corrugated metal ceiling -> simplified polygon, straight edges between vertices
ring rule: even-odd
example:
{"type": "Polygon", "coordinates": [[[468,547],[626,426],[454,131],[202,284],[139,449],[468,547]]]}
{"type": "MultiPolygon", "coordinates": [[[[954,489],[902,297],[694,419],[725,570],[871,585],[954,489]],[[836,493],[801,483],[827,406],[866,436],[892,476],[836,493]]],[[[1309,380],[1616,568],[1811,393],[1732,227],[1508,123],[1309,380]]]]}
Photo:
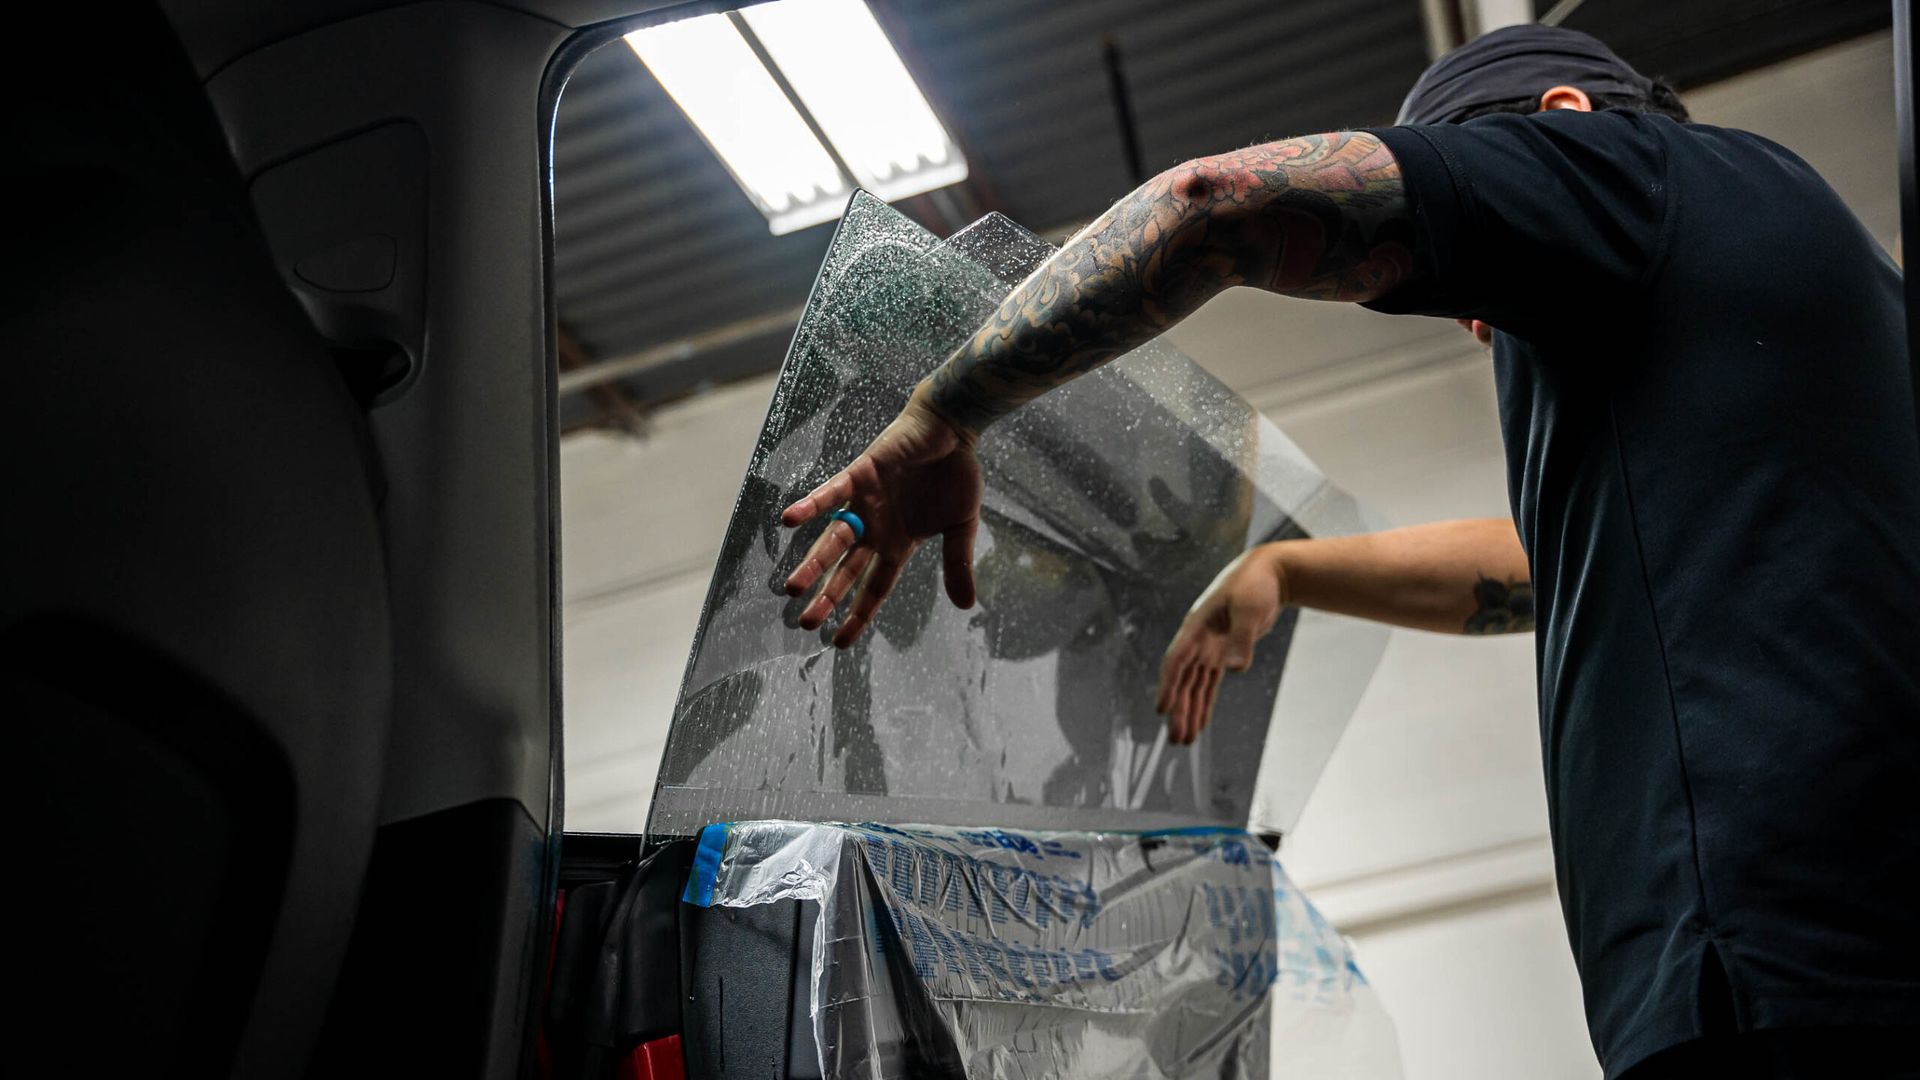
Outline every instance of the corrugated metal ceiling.
{"type": "MultiPolygon", "coordinates": [[[[1150,173],[1194,156],[1297,133],[1388,121],[1427,59],[1419,0],[894,0],[869,0],[906,62],[966,152],[974,177],[942,213],[925,197],[903,205],[938,230],[940,220],[996,208],[1033,229],[1049,232],[1089,219],[1132,186],[1102,54],[1109,37],[1121,50],[1145,169],[1150,173]]],[[[629,398],[649,404],[778,365],[789,334],[770,316],[802,303],[833,228],[830,223],[778,238],[630,50],[618,41],[581,61],[559,104],[554,158],[557,298],[561,324],[592,361],[617,359],[758,318],[763,328],[742,340],[654,363],[617,383],[629,398]]],[[[1885,0],[1588,0],[1565,24],[1597,33],[1642,68],[1692,86],[1887,24],[1885,0]]],[[[575,394],[565,400],[563,420],[576,423],[593,416],[594,406],[575,394]]]]}
{"type": "MultiPolygon", "coordinates": [[[[872,5],[966,153],[974,175],[972,209],[998,209],[1035,229],[1050,230],[1090,218],[1132,187],[1103,60],[1103,40],[1111,34],[1122,51],[1145,166],[1150,172],[1207,152],[1307,131],[1387,120],[1426,60],[1417,0],[1191,0],[1084,0],[1070,3],[1039,0],[890,0],[872,5]]],[[[777,238],[630,50],[618,41],[583,60],[560,101],[555,142],[556,286],[561,323],[592,357],[615,358],[758,315],[795,307],[803,301],[832,230],[829,224],[777,238]]],[[[651,402],[779,364],[787,334],[777,331],[682,361],[663,363],[622,380],[629,395],[651,402]]]]}

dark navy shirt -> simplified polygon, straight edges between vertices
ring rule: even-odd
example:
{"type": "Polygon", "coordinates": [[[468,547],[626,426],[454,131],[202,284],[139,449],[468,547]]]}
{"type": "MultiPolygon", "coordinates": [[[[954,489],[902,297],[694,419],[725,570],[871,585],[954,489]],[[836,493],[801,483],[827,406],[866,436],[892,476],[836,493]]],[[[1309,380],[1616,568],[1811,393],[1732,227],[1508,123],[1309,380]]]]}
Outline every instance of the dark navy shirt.
{"type": "Polygon", "coordinates": [[[1703,1035],[1703,1010],[1728,1010],[1736,1030],[1920,1021],[1920,451],[1897,268],[1820,177],[1794,154],[1756,135],[1627,112],[1557,112],[1377,131],[1400,162],[1414,206],[1417,277],[1372,307],[1382,311],[1479,318],[1491,325],[1513,515],[1530,560],[1534,590],[1542,746],[1559,886],[1596,1049],[1610,1077],[1663,1047],[1703,1035]]]}

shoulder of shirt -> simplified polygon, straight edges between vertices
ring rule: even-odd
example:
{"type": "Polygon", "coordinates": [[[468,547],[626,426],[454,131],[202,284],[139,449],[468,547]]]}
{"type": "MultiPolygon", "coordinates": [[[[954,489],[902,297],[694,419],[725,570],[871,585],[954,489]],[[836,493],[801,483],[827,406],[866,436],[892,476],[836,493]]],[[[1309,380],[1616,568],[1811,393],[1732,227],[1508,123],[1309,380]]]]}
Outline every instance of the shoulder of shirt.
{"type": "Polygon", "coordinates": [[[1519,136],[1545,131],[1562,132],[1575,137],[1584,135],[1590,137],[1630,135],[1636,133],[1653,136],[1658,128],[1646,122],[1656,120],[1676,128],[1682,127],[1667,117],[1618,109],[1610,109],[1599,112],[1584,112],[1572,110],[1555,110],[1531,113],[1492,113],[1458,123],[1421,124],[1395,126],[1442,139],[1466,133],[1500,133],[1519,136]]]}
{"type": "Polygon", "coordinates": [[[1558,110],[1530,113],[1495,113],[1458,123],[1401,126],[1424,137],[1450,159],[1455,152],[1470,158],[1477,153],[1476,142],[1506,143],[1517,149],[1530,145],[1541,147],[1559,142],[1591,145],[1596,151],[1646,163],[1678,157],[1693,158],[1701,155],[1724,164],[1742,159],[1765,158],[1811,172],[1811,168],[1794,152],[1769,139],[1752,132],[1697,122],[1682,122],[1662,114],[1615,108],[1592,112],[1558,110]]]}
{"type": "Polygon", "coordinates": [[[1721,126],[1696,121],[1680,122],[1664,116],[1652,117],[1681,135],[1703,141],[1743,145],[1769,153],[1799,160],[1798,155],[1783,145],[1767,137],[1745,129],[1721,126]]]}
{"type": "Polygon", "coordinates": [[[1610,109],[1599,115],[1610,114],[1630,118],[1644,130],[1673,147],[1692,147],[1702,149],[1721,157],[1753,153],[1811,171],[1811,167],[1796,152],[1773,140],[1748,130],[1692,121],[1682,122],[1661,114],[1636,112],[1620,109],[1610,109]]]}
{"type": "Polygon", "coordinates": [[[1641,156],[1662,154],[1663,145],[1680,137],[1680,127],[1669,118],[1611,108],[1597,113],[1565,110],[1529,113],[1495,113],[1458,123],[1404,126],[1437,145],[1471,155],[1476,144],[1507,144],[1516,149],[1528,146],[1543,148],[1556,143],[1593,145],[1599,152],[1622,152],[1641,156]]]}
{"type": "Polygon", "coordinates": [[[1626,109],[1611,108],[1598,111],[1583,111],[1568,109],[1547,110],[1530,113],[1497,113],[1474,118],[1456,126],[1468,130],[1501,127],[1560,129],[1573,132],[1600,131],[1612,132],[1635,131],[1656,132],[1661,124],[1680,126],[1669,117],[1626,109]]]}
{"type": "Polygon", "coordinates": [[[1440,130],[1444,140],[1448,129],[1455,133],[1470,132],[1522,140],[1545,136],[1549,141],[1593,142],[1644,147],[1648,153],[1661,154],[1691,146],[1736,148],[1799,160],[1792,152],[1764,137],[1746,131],[1695,122],[1682,122],[1662,114],[1614,108],[1593,112],[1554,110],[1527,114],[1509,113],[1484,115],[1460,124],[1437,125],[1423,130],[1440,130]]]}
{"type": "Polygon", "coordinates": [[[1526,114],[1512,113],[1490,114],[1455,125],[1437,125],[1462,129],[1540,125],[1572,132],[1588,131],[1637,132],[1653,137],[1672,140],[1691,138],[1745,143],[1774,152],[1792,153],[1773,140],[1743,129],[1725,127],[1694,121],[1683,122],[1663,114],[1620,108],[1610,108],[1598,111],[1551,110],[1526,114]]]}

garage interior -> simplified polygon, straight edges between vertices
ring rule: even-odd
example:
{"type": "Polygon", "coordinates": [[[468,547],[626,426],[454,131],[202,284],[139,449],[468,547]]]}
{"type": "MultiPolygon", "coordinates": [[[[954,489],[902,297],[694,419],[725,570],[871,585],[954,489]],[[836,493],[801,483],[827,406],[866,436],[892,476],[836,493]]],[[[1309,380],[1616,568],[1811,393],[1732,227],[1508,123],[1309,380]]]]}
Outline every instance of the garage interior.
{"type": "MultiPolygon", "coordinates": [[[[556,306],[562,329],[562,465],[567,817],[569,830],[635,832],[644,821],[688,646],[747,454],[831,224],[776,236],[633,52],[617,41],[583,59],[559,106],[554,149],[556,306]]],[[[1540,770],[1531,638],[1467,640],[1395,629],[1383,661],[1282,856],[1295,878],[1355,947],[1397,1034],[1407,1078],[1598,1077],[1555,893],[1540,770]]],[[[1354,3],[1038,4],[1020,0],[954,5],[874,0],[871,7],[968,160],[968,180],[896,204],[939,236],[995,209],[1057,243],[1144,176],[1190,157],[1300,132],[1390,122],[1405,88],[1462,17],[1501,18],[1503,4],[1471,5],[1435,22],[1437,5],[1388,0],[1354,3]]],[[[1168,337],[1280,425],[1331,479],[1395,525],[1508,512],[1492,376],[1483,350],[1446,321],[1396,318],[1241,289],[1220,296],[1168,337]]],[[[1565,19],[1611,43],[1631,63],[1675,82],[1698,121],[1754,130],[1811,161],[1889,250],[1899,225],[1885,5],[1591,2],[1565,19]]]]}
{"type": "MultiPolygon", "coordinates": [[[[0,533],[0,680],[15,708],[26,820],[17,861],[42,903],[18,953],[27,1059],[58,1075],[137,1068],[160,1076],[593,1078],[962,1076],[960,1016],[1002,1057],[993,1075],[1196,1075],[1503,1080],[1603,1077],[1558,889],[1543,765],[1539,638],[1405,631],[1298,606],[1276,614],[1254,695],[1189,747],[1145,703],[1159,649],[1215,566],[1247,544],[1468,518],[1516,518],[1494,366],[1459,325],[1233,288],[1137,352],[1009,418],[1037,465],[988,473],[979,556],[1011,552],[971,613],[948,606],[923,559],[914,628],[834,653],[779,590],[804,540],[846,509],[782,532],[774,508],[851,456],[909,364],[818,349],[823,281],[908,283],[876,338],[932,348],[943,282],[976,318],[1117,198],[1182,161],[1290,136],[1388,123],[1431,60],[1490,31],[1537,22],[1588,31],[1679,89],[1697,121],[1759,133],[1806,159],[1863,225],[1826,269],[1857,272],[1867,364],[1791,368],[1801,390],[1920,368],[1920,335],[1896,358],[1901,237],[1920,228],[1913,127],[1920,29],[1906,0],[131,0],[20,9],[0,174],[18,196],[0,320],[9,528],[0,533]],[[1107,375],[1128,382],[1104,440],[1031,430],[1107,375]],[[854,711],[924,788],[856,787],[843,719],[854,711]],[[738,666],[696,676],[705,629],[731,596],[738,666]],[[1347,690],[1310,699],[1338,722],[1292,725],[1301,687],[1337,668],[1347,690]],[[815,410],[779,410],[793,384],[837,363],[815,410]],[[1031,727],[974,704],[1016,700],[1041,710],[1031,727]],[[1264,784],[1283,771],[1298,798],[1275,817],[1264,784]],[[834,262],[856,225],[891,242],[834,262]],[[1339,667],[1300,643],[1360,641],[1339,667]],[[762,449],[802,428],[776,471],[762,449]]],[[[1844,833],[1801,811],[1823,798],[1858,825],[1860,785],[1806,786],[1802,801],[1745,799],[1822,839],[1760,869],[1797,869],[1833,900],[1819,857],[1894,849],[1899,813],[1844,833]]],[[[1814,431],[1848,447],[1905,440],[1904,402],[1880,398],[1814,431]]],[[[1800,768],[1806,727],[1777,725],[1773,769],[1800,768]]],[[[1745,622],[1820,644],[1842,619],[1745,622]]],[[[1889,633],[1879,683],[1845,680],[1858,699],[1908,677],[1889,633]]],[[[1804,398],[1779,393],[1775,431],[1798,433],[1804,398]]],[[[1910,475],[1865,448],[1893,497],[1910,475]]],[[[1856,933],[1863,967],[1902,956],[1856,933]]],[[[1903,890],[1853,888],[1893,917],[1903,890]]],[[[1824,366],[1822,318],[1798,342],[1824,366]]],[[[1920,325],[1919,283],[1905,288],[1905,326],[1920,325]]],[[[1847,584],[1891,611],[1901,591],[1847,584]]],[[[1730,405],[1717,432],[1759,430],[1730,405]]]]}

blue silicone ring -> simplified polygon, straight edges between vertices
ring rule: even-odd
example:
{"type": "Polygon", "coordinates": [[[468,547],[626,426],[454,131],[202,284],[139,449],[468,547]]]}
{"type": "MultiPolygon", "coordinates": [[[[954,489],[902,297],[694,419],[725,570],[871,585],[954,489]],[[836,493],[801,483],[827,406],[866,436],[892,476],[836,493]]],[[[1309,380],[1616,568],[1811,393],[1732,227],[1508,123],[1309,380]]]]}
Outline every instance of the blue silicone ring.
{"type": "Polygon", "coordinates": [[[846,522],[854,533],[856,543],[864,537],[864,524],[861,518],[852,511],[842,508],[834,511],[831,516],[832,520],[846,522]]]}

